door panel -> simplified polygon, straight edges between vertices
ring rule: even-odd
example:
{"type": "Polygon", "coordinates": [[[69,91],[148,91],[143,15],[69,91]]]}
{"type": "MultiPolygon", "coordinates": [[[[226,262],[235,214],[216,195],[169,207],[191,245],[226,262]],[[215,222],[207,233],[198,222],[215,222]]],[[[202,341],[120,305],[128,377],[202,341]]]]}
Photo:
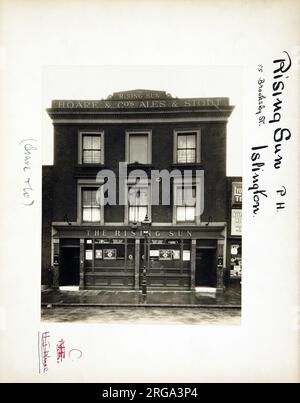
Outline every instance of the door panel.
{"type": "Polygon", "coordinates": [[[197,249],[196,256],[196,286],[212,287],[216,286],[216,249],[197,249]]]}
{"type": "Polygon", "coordinates": [[[143,276],[143,269],[145,263],[147,276],[147,285],[148,289],[157,290],[186,290],[190,289],[190,262],[183,262],[189,264],[184,266],[181,262],[182,256],[175,260],[170,258],[170,252],[174,249],[178,249],[178,252],[181,253],[177,246],[163,244],[154,248],[155,245],[152,244],[152,251],[157,251],[157,255],[150,257],[149,244],[146,248],[146,265],[143,258],[145,251],[145,245],[144,240],[141,240],[140,261],[140,287],[141,287],[143,276]],[[161,259],[161,258],[165,251],[165,258],[161,259]]]}
{"type": "Polygon", "coordinates": [[[59,280],[60,286],[78,286],[80,277],[79,273],[80,269],[79,261],[80,249],[77,247],[62,247],[60,251],[60,278],[59,280]]]}

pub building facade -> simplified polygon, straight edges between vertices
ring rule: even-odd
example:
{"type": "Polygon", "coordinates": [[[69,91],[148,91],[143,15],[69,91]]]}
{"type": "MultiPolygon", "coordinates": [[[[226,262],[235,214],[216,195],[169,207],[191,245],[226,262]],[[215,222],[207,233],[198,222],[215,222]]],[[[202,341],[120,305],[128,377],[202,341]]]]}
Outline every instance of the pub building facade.
{"type": "Polygon", "coordinates": [[[222,291],[224,287],[224,273],[229,257],[227,249],[230,214],[227,197],[226,156],[226,125],[233,109],[228,98],[175,98],[163,91],[133,90],[114,93],[106,99],[97,101],[53,100],[48,112],[54,126],[54,165],[43,167],[43,199],[42,286],[49,287],[76,286],[80,289],[111,290],[140,290],[144,275],[148,290],[192,290],[206,288],[222,291]],[[162,170],[182,172],[189,169],[189,184],[191,199],[176,203],[184,191],[174,176],[170,186],[171,196],[169,205],[152,204],[150,175],[153,170],[162,170]],[[120,180],[124,181],[128,199],[128,203],[103,206],[98,198],[104,182],[96,180],[98,171],[109,170],[115,173],[118,193],[120,180]],[[119,172],[119,162],[125,163],[128,177],[121,178],[119,172]],[[147,174],[140,182],[135,174],[140,168],[147,174]]]}

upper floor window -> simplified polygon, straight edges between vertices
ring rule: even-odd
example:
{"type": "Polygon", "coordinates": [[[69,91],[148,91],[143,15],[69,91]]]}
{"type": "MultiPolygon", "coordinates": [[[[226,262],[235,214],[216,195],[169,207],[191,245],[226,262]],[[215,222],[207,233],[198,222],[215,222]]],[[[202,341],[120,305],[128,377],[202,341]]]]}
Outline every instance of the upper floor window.
{"type": "Polygon", "coordinates": [[[200,131],[175,131],[174,151],[174,163],[182,163],[184,164],[189,163],[195,163],[200,162],[200,131]]]}
{"type": "Polygon", "coordinates": [[[82,221],[85,222],[100,222],[101,218],[101,206],[100,193],[98,189],[96,188],[82,188],[82,221]]]}
{"type": "Polygon", "coordinates": [[[147,187],[133,186],[128,188],[128,205],[129,215],[128,213],[129,222],[134,223],[138,223],[142,222],[149,213],[149,188],[147,187]]]}
{"type": "Polygon", "coordinates": [[[175,186],[175,196],[176,222],[195,222],[196,218],[196,198],[197,190],[196,186],[175,186]]]}
{"type": "Polygon", "coordinates": [[[79,155],[79,164],[103,164],[104,156],[104,134],[101,132],[79,132],[79,143],[80,141],[79,150],[80,150],[79,155]]]}
{"type": "Polygon", "coordinates": [[[131,163],[150,164],[151,162],[151,132],[146,132],[127,132],[126,135],[126,159],[128,163],[133,164],[131,163]]]}
{"type": "Polygon", "coordinates": [[[101,136],[97,135],[94,135],[84,134],[82,140],[82,151],[83,163],[91,163],[96,164],[101,162],[101,136]]]}

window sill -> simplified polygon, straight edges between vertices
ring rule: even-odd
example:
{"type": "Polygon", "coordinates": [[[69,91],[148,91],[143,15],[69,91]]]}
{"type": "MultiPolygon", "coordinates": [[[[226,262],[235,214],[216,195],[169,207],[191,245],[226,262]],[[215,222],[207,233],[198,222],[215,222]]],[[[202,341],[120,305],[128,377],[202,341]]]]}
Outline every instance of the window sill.
{"type": "Polygon", "coordinates": [[[98,172],[101,170],[105,169],[107,167],[103,164],[78,164],[76,165],[75,166],[74,173],[74,177],[77,178],[96,178],[98,172]]]}
{"type": "Polygon", "coordinates": [[[194,162],[196,163],[172,163],[171,166],[174,167],[181,168],[185,168],[189,167],[192,168],[194,167],[203,168],[203,164],[199,162],[194,162]]]}
{"type": "Polygon", "coordinates": [[[83,221],[78,225],[82,225],[95,226],[100,226],[104,224],[100,222],[88,222],[84,221],[83,223],[83,221]]]}
{"type": "Polygon", "coordinates": [[[192,225],[190,226],[194,225],[198,225],[196,222],[192,221],[184,221],[180,222],[176,222],[175,225],[181,226],[179,225],[192,225]]]}
{"type": "Polygon", "coordinates": [[[103,167],[105,166],[104,163],[83,163],[79,164],[77,164],[76,163],[75,168],[90,168],[103,167]]]}
{"type": "Polygon", "coordinates": [[[153,164],[151,163],[129,163],[127,164],[128,168],[142,168],[140,167],[147,168],[152,168],[153,166],[153,164]]]}

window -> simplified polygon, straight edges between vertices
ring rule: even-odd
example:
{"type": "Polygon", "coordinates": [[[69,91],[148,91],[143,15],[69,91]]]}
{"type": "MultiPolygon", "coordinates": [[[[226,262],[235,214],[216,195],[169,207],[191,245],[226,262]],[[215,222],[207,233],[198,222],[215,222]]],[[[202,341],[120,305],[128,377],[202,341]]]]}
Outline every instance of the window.
{"type": "Polygon", "coordinates": [[[129,222],[135,223],[144,221],[145,217],[149,214],[149,189],[146,187],[137,187],[133,186],[128,188],[128,194],[129,216],[129,222]]]}
{"type": "Polygon", "coordinates": [[[131,163],[150,164],[151,162],[151,139],[150,132],[127,132],[127,159],[128,163],[133,164],[131,163]]]}
{"type": "Polygon", "coordinates": [[[196,134],[178,134],[177,147],[177,162],[180,163],[192,163],[196,162],[196,134]]]}
{"type": "Polygon", "coordinates": [[[81,133],[81,159],[80,163],[87,164],[98,164],[103,163],[103,134],[99,133],[81,133]]]}
{"type": "Polygon", "coordinates": [[[86,188],[82,189],[82,221],[85,222],[100,222],[100,216],[101,218],[100,211],[101,213],[100,196],[99,189],[95,188],[86,188]]]}
{"type": "Polygon", "coordinates": [[[176,221],[179,222],[194,222],[196,218],[196,186],[179,186],[175,188],[176,194],[175,193],[176,221]]]}
{"type": "Polygon", "coordinates": [[[183,180],[179,178],[174,178],[173,193],[173,225],[184,223],[189,223],[192,225],[200,225],[201,221],[201,216],[204,210],[204,170],[197,170],[196,175],[193,177],[192,175],[186,176],[183,180]]]}
{"type": "Polygon", "coordinates": [[[191,131],[186,131],[175,131],[174,150],[174,163],[182,163],[184,164],[189,163],[195,163],[200,162],[200,130],[195,131],[189,130],[191,131]]]}
{"type": "Polygon", "coordinates": [[[100,136],[94,135],[89,135],[85,134],[82,138],[83,149],[82,152],[83,159],[83,163],[92,163],[96,164],[101,162],[101,140],[100,136]]]}

